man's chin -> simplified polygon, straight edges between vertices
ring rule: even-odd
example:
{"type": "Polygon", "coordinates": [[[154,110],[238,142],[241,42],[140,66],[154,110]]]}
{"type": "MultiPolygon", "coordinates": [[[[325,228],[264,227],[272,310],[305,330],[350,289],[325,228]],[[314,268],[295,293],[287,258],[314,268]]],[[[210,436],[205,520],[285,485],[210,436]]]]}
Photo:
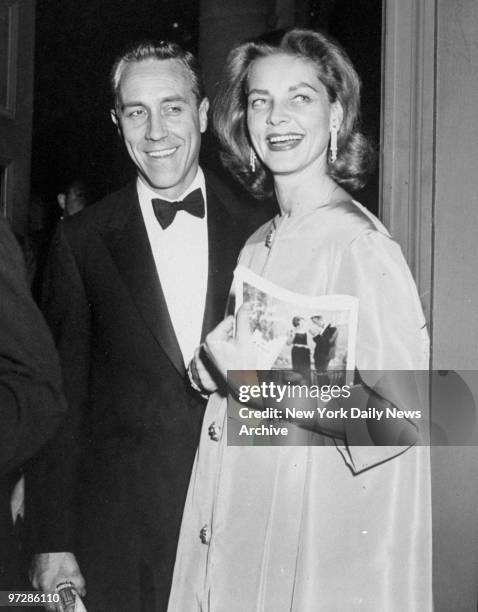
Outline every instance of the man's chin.
{"type": "MultiPolygon", "coordinates": [[[[177,188],[179,194],[182,190],[181,186],[183,182],[181,177],[174,177],[163,174],[159,176],[140,174],[140,179],[144,182],[146,186],[155,191],[160,192],[165,192],[170,191],[174,192],[177,188]]],[[[169,197],[165,193],[165,197],[169,197]]]]}
{"type": "Polygon", "coordinates": [[[174,199],[180,196],[189,186],[196,176],[197,170],[194,166],[186,169],[182,168],[185,172],[180,172],[177,163],[172,167],[165,164],[160,170],[155,168],[155,172],[149,172],[150,168],[141,168],[139,175],[141,180],[151,189],[157,193],[159,197],[164,197],[168,199],[174,199]]]}

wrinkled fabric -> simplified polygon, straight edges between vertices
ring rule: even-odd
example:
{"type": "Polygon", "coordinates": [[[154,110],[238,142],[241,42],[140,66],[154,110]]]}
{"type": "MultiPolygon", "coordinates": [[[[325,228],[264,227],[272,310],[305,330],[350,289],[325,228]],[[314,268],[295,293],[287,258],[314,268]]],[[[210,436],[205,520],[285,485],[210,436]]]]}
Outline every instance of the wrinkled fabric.
{"type": "MultiPolygon", "coordinates": [[[[310,446],[282,447],[227,447],[226,399],[215,393],[209,400],[184,513],[168,612],[342,612],[349,609],[370,612],[426,612],[432,609],[431,580],[431,513],[429,449],[425,446],[404,447],[352,446],[301,430],[302,439],[309,438],[310,446]],[[220,440],[214,441],[207,432],[211,423],[222,428],[220,440]]],[[[270,250],[265,243],[271,227],[269,223],[258,230],[245,244],[239,263],[284,288],[307,295],[345,294],[359,297],[359,314],[356,363],[358,370],[419,370],[428,368],[428,341],[425,322],[413,279],[400,250],[380,222],[356,202],[342,202],[302,214],[278,217],[270,250]]]]}

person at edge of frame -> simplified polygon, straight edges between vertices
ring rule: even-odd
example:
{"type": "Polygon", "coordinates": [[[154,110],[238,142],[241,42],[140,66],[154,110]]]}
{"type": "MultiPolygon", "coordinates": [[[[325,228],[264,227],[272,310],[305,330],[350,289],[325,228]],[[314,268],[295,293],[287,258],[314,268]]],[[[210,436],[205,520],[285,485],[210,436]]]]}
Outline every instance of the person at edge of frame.
{"type": "Polygon", "coordinates": [[[29,291],[24,262],[21,251],[4,217],[0,215],[0,453],[0,591],[25,590],[26,586],[22,564],[22,552],[18,534],[18,527],[22,514],[22,467],[54,434],[66,411],[66,403],[62,391],[60,367],[50,332],[29,291]]]}

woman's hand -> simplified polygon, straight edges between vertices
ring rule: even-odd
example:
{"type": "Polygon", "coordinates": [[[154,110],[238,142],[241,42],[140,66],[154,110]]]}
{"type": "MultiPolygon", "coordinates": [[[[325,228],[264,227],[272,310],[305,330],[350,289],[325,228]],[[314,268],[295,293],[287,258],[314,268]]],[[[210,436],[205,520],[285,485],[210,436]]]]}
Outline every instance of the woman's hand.
{"type": "Polygon", "coordinates": [[[250,369],[254,367],[254,348],[251,342],[251,334],[249,318],[250,308],[250,304],[244,304],[239,309],[237,313],[235,323],[236,332],[234,336],[234,318],[232,315],[223,320],[214,330],[207,335],[204,345],[204,349],[207,356],[226,382],[228,371],[250,369]]]}
{"type": "Polygon", "coordinates": [[[246,303],[239,308],[235,320],[233,316],[229,316],[216,327],[206,338],[204,345],[205,353],[224,383],[232,394],[236,396],[241,385],[250,385],[257,384],[257,375],[256,370],[258,361],[257,348],[252,341],[250,318],[251,305],[246,303]]]}
{"type": "Polygon", "coordinates": [[[250,307],[246,304],[239,309],[236,320],[236,337],[234,337],[234,316],[229,316],[207,335],[205,343],[196,349],[194,356],[188,367],[188,374],[193,388],[201,394],[209,394],[215,392],[222,383],[228,383],[228,370],[243,370],[246,366],[246,361],[251,364],[251,357],[254,353],[250,341],[251,336],[249,320],[250,307]]]}

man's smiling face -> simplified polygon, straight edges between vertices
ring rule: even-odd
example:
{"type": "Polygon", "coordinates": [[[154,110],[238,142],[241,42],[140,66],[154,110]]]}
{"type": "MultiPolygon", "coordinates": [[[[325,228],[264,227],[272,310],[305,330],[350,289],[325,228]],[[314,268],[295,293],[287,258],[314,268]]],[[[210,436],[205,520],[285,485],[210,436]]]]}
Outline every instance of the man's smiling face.
{"type": "Polygon", "coordinates": [[[207,126],[208,99],[198,101],[194,93],[191,76],[187,68],[178,59],[169,59],[163,60],[150,59],[141,61],[128,63],[121,74],[117,107],[111,114],[122,135],[128,152],[138,170],[140,178],[161,196],[171,199],[177,198],[190,184],[196,175],[201,137],[207,126]]]}

